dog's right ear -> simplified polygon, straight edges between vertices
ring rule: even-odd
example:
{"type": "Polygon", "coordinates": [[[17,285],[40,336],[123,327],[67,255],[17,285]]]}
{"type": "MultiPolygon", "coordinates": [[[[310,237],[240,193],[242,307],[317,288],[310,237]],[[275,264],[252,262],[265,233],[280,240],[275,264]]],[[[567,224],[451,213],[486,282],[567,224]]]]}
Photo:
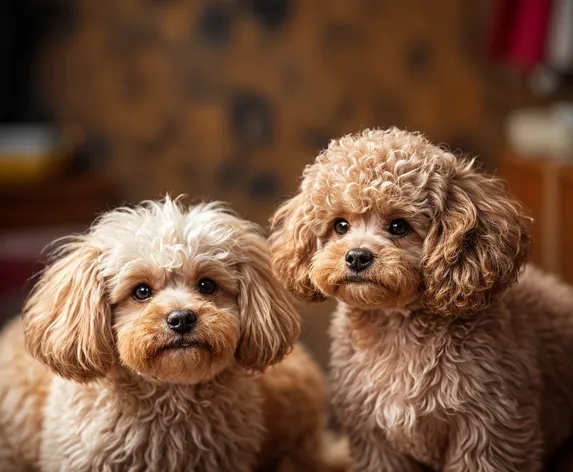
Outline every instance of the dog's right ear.
{"type": "Polygon", "coordinates": [[[99,251],[88,244],[84,238],[79,238],[64,245],[58,252],[60,257],[45,270],[26,303],[23,314],[26,347],[32,356],[45,364],[59,376],[81,382],[86,382],[105,374],[110,367],[113,359],[113,340],[110,307],[106,299],[104,284],[98,268],[99,251]]]}
{"type": "Polygon", "coordinates": [[[472,162],[457,160],[449,168],[450,174],[447,179],[438,178],[439,184],[430,195],[435,201],[434,205],[437,210],[424,243],[423,271],[425,288],[421,303],[431,312],[444,315],[466,316],[487,306],[497,294],[516,282],[526,263],[531,243],[530,231],[531,219],[525,213],[522,207],[510,194],[502,181],[475,170],[472,162]]]}
{"type": "Polygon", "coordinates": [[[324,295],[315,288],[310,279],[310,266],[313,255],[317,249],[316,237],[311,231],[304,217],[303,210],[303,195],[299,194],[286,202],[278,209],[271,221],[271,234],[269,240],[272,265],[275,275],[298,299],[306,301],[316,301],[325,299],[324,295]]]}

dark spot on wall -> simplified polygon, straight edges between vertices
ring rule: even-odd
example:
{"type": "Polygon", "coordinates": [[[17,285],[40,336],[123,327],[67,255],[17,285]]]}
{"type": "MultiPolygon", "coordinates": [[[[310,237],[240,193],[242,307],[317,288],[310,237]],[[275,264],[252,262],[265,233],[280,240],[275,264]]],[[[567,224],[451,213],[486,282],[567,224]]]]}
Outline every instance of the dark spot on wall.
{"type": "Polygon", "coordinates": [[[189,98],[195,102],[203,102],[208,101],[212,102],[218,99],[221,95],[223,87],[219,78],[213,76],[213,74],[206,70],[200,69],[193,69],[185,72],[185,78],[186,88],[189,98]]]}
{"type": "Polygon", "coordinates": [[[318,153],[322,150],[326,149],[330,141],[334,136],[326,130],[318,128],[310,128],[305,130],[303,140],[306,145],[311,148],[314,152],[318,153]]]}
{"type": "Polygon", "coordinates": [[[232,12],[229,4],[213,2],[205,5],[200,15],[199,26],[199,34],[208,42],[217,45],[222,45],[227,43],[231,35],[232,16],[232,12]]]}
{"type": "Polygon", "coordinates": [[[218,186],[227,189],[232,188],[239,184],[243,179],[246,169],[244,163],[236,159],[232,161],[222,164],[219,168],[217,172],[217,180],[218,186]]]}
{"type": "Polygon", "coordinates": [[[261,199],[272,198],[278,193],[279,189],[279,184],[277,178],[274,174],[266,173],[261,173],[252,178],[249,184],[249,193],[252,198],[257,199],[261,199]]]}
{"type": "Polygon", "coordinates": [[[196,157],[193,159],[190,158],[185,160],[178,166],[177,171],[177,175],[184,181],[188,184],[192,184],[198,182],[200,178],[200,172],[198,168],[194,163],[196,157]]]}
{"type": "Polygon", "coordinates": [[[241,167],[240,168],[243,173],[246,169],[245,165],[246,166],[249,161],[251,157],[251,151],[245,148],[239,148],[233,158],[233,161],[241,163],[241,167]]]}
{"type": "Polygon", "coordinates": [[[303,82],[299,68],[293,62],[284,66],[282,70],[282,82],[286,91],[290,92],[296,92],[303,88],[303,82]]]}
{"type": "Polygon", "coordinates": [[[275,29],[282,25],[287,19],[291,11],[292,6],[291,4],[291,0],[246,0],[247,3],[250,9],[258,20],[269,29],[275,29]]]}
{"type": "Polygon", "coordinates": [[[158,41],[158,36],[152,25],[141,22],[127,22],[119,20],[115,20],[110,25],[108,39],[108,50],[110,54],[125,58],[131,56],[152,45],[158,41]]]}
{"type": "Polygon", "coordinates": [[[392,2],[387,2],[383,0],[359,0],[357,7],[360,11],[362,15],[368,18],[381,16],[379,15],[386,10],[389,10],[392,5],[392,2]]]}
{"type": "Polygon", "coordinates": [[[335,109],[333,118],[336,123],[344,121],[350,119],[355,112],[355,103],[351,100],[343,100],[337,105],[335,109]]]}
{"type": "Polygon", "coordinates": [[[323,42],[324,40],[323,47],[325,52],[329,51],[333,54],[340,55],[340,50],[344,47],[347,51],[350,49],[359,45],[362,35],[361,31],[356,27],[346,24],[336,22],[328,24],[324,35],[323,42]]]}
{"type": "Polygon", "coordinates": [[[233,98],[230,111],[231,115],[231,124],[236,139],[245,145],[260,146],[270,145],[274,137],[274,111],[268,101],[263,97],[254,93],[248,92],[236,94],[233,98]]]}
{"type": "Polygon", "coordinates": [[[469,156],[474,157],[480,155],[480,147],[474,139],[474,138],[468,135],[464,134],[455,135],[447,140],[447,146],[453,154],[460,156],[469,156]]]}
{"type": "Polygon", "coordinates": [[[92,133],[88,133],[83,143],[78,150],[75,161],[74,166],[79,172],[99,170],[104,169],[108,163],[111,153],[111,149],[108,141],[104,137],[92,133]]]}
{"type": "Polygon", "coordinates": [[[400,98],[390,95],[386,95],[382,96],[378,96],[375,100],[373,105],[374,107],[373,114],[375,127],[387,128],[392,126],[403,127],[407,124],[407,119],[405,115],[405,111],[400,98]]]}
{"type": "Polygon", "coordinates": [[[123,78],[123,92],[125,100],[127,104],[133,104],[138,102],[142,99],[146,92],[147,87],[146,82],[146,78],[144,77],[135,70],[131,68],[126,68],[123,78]]]}
{"type": "Polygon", "coordinates": [[[138,144],[139,151],[138,155],[143,158],[153,160],[161,156],[168,144],[172,142],[176,136],[179,130],[178,121],[177,117],[172,117],[164,122],[161,128],[156,135],[149,139],[145,140],[138,144]]]}
{"type": "Polygon", "coordinates": [[[431,67],[432,57],[432,49],[428,41],[424,39],[417,39],[409,44],[405,52],[405,57],[406,67],[409,73],[415,76],[426,75],[431,67]]]}

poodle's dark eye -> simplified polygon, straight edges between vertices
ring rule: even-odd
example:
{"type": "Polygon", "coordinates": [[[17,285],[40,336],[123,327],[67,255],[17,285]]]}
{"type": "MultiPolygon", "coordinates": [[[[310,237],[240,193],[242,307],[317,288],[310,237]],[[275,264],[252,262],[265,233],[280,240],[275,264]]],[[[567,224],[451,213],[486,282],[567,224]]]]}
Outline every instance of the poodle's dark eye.
{"type": "Polygon", "coordinates": [[[396,219],[392,220],[389,227],[389,231],[392,235],[399,236],[404,236],[408,233],[410,228],[408,224],[405,220],[401,219],[396,219]]]}
{"type": "Polygon", "coordinates": [[[203,294],[210,295],[214,293],[217,289],[217,285],[213,280],[206,278],[200,280],[198,286],[199,292],[203,294]]]}
{"type": "Polygon", "coordinates": [[[152,295],[152,289],[146,284],[138,284],[140,285],[136,286],[132,293],[132,295],[135,300],[142,301],[149,299],[152,295]]]}
{"type": "Polygon", "coordinates": [[[342,235],[346,234],[349,231],[350,227],[349,222],[344,219],[340,218],[335,220],[334,225],[334,229],[337,234],[342,235]]]}

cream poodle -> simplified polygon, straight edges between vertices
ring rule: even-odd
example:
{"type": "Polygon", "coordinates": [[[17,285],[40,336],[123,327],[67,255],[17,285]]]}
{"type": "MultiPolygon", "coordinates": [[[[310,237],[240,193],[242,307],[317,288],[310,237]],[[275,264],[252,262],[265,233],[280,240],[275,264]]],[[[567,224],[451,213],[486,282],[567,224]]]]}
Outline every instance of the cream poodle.
{"type": "Polygon", "coordinates": [[[124,208],[104,214],[85,235],[72,238],[60,247],[28,300],[21,320],[14,321],[4,330],[0,342],[0,471],[194,471],[203,472],[273,470],[283,465],[292,469],[314,471],[330,464],[321,456],[326,403],[320,370],[298,346],[286,359],[300,332],[299,318],[285,291],[272,276],[266,242],[255,225],[238,218],[219,204],[203,204],[187,209],[168,199],[158,203],[150,202],[131,209],[124,208]]]}
{"type": "Polygon", "coordinates": [[[546,458],[571,435],[573,424],[573,290],[557,279],[530,267],[522,274],[530,245],[530,219],[508,194],[500,181],[477,170],[474,161],[456,158],[452,153],[431,144],[424,136],[395,129],[369,130],[334,141],[304,172],[299,194],[279,208],[274,218],[271,248],[275,272],[289,289],[303,300],[317,300],[332,296],[340,302],[332,323],[332,377],[335,413],[350,438],[351,451],[358,471],[418,472],[426,467],[447,472],[540,471],[546,458]]]}

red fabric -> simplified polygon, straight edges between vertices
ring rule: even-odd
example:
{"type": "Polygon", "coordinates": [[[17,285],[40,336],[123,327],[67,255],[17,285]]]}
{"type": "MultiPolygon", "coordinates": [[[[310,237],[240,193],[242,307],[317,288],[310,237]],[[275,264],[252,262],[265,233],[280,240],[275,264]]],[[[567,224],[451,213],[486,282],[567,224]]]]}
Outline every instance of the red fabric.
{"type": "Polygon", "coordinates": [[[495,16],[494,23],[488,46],[488,52],[494,58],[515,63],[526,69],[530,69],[538,63],[543,60],[547,40],[548,26],[551,9],[551,0],[499,0],[495,16]]]}
{"type": "Polygon", "coordinates": [[[23,292],[30,279],[38,269],[38,262],[34,260],[4,260],[0,259],[0,296],[15,291],[21,291],[23,292]]]}

